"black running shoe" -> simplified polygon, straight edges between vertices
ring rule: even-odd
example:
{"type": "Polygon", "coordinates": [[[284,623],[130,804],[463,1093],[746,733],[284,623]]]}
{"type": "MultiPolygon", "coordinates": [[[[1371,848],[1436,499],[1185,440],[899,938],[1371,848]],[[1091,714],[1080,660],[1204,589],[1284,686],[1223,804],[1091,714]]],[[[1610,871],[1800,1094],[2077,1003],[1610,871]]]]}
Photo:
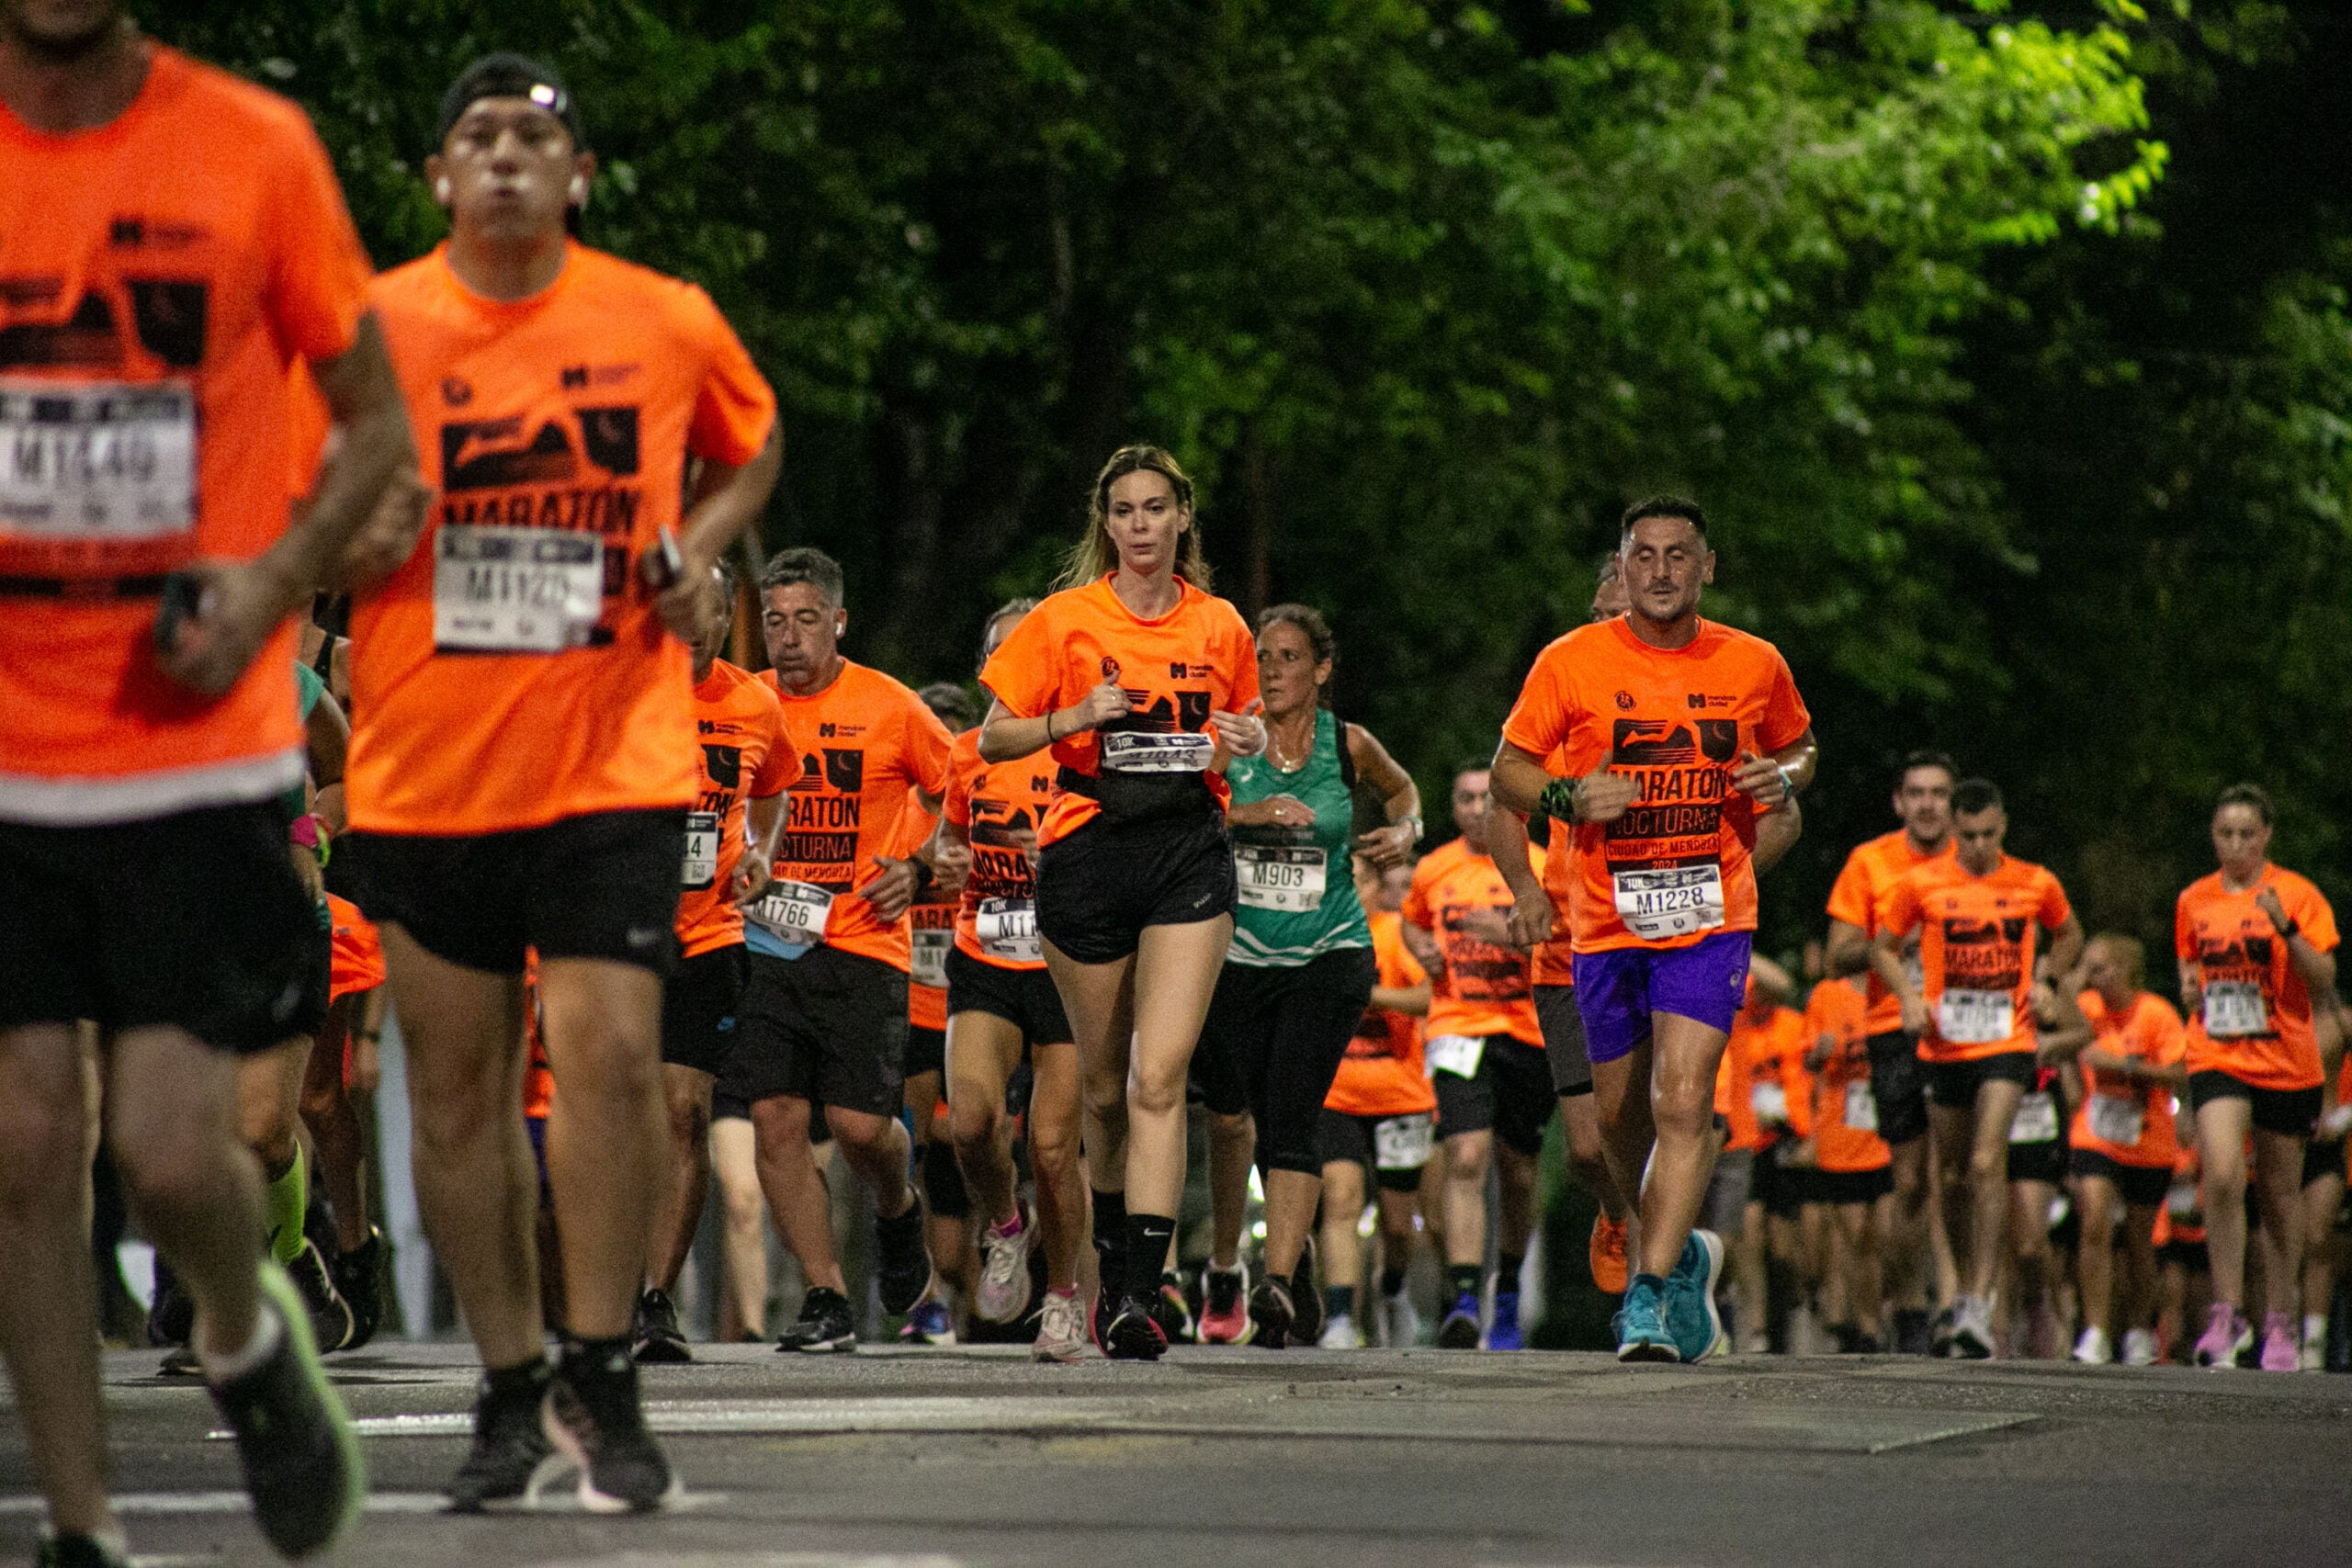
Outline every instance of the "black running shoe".
{"type": "MultiPolygon", "coordinates": [[[[1252,1343],[1267,1349],[1283,1349],[1291,1345],[1296,1312],[1288,1284],[1278,1278],[1269,1277],[1260,1281],[1249,1297],[1249,1314],[1255,1327],[1252,1343]]],[[[1312,1345],[1312,1339],[1301,1341],[1312,1345]]]]}
{"type": "Polygon", "coordinates": [[[1898,1309],[1894,1315],[1893,1348],[1897,1355],[1928,1356],[1933,1351],[1934,1338],[1929,1314],[1925,1309],[1898,1309]]]}
{"type": "Polygon", "coordinates": [[[203,1374],[200,1360],[189,1344],[184,1343],[169,1348],[158,1367],[158,1376],[169,1378],[200,1378],[203,1374]]]}
{"type": "Polygon", "coordinates": [[[40,1543],[35,1562],[37,1568],[131,1568],[131,1558],[118,1553],[102,1542],[91,1537],[76,1535],[46,1539],[40,1543]]]}
{"type": "Polygon", "coordinates": [[[327,1382],[300,1295],[283,1269],[266,1259],[260,1271],[262,1311],[277,1314],[282,1330],[277,1348],[259,1367],[210,1388],[211,1396],[236,1439],[257,1525],[279,1554],[296,1560],[324,1551],[356,1519],[366,1495],[365,1469],[356,1438],[340,1399],[327,1382]]]}
{"type": "Polygon", "coordinates": [[[544,1432],[542,1413],[548,1380],[543,1369],[528,1393],[500,1399],[485,1378],[480,1388],[473,1412],[474,1431],[471,1449],[447,1488],[448,1510],[454,1513],[480,1513],[526,1499],[536,1473],[552,1451],[544,1432]]]}
{"type": "Polygon", "coordinates": [[[356,1325],[353,1313],[337,1290],[324,1258],[315,1245],[306,1237],[298,1255],[285,1266],[307,1309],[313,1338],[322,1353],[348,1348],[356,1325]]]}
{"type": "Polygon", "coordinates": [[[896,1219],[877,1221],[876,1281],[883,1311],[893,1315],[908,1314],[931,1292],[936,1280],[922,1235],[922,1213],[920,1201],[910,1201],[907,1211],[896,1219]]]}
{"type": "Polygon", "coordinates": [[[1130,1295],[1122,1298],[1100,1331],[1100,1342],[1106,1354],[1112,1359],[1157,1360],[1168,1348],[1165,1336],[1152,1315],[1150,1303],[1130,1295]]]}
{"type": "Polygon", "coordinates": [[[675,1303],[665,1291],[649,1288],[640,1299],[632,1350],[637,1362],[650,1364],[682,1364],[693,1362],[694,1357],[680,1326],[675,1303]]]}
{"type": "Polygon", "coordinates": [[[384,1303],[383,1283],[384,1241],[380,1230],[371,1226],[368,1239],[357,1247],[337,1256],[333,1265],[334,1284],[353,1316],[353,1331],[344,1348],[356,1350],[369,1342],[382,1325],[384,1303]]]}
{"type": "Polygon", "coordinates": [[[186,1347],[192,1335],[195,1303],[180,1285],[175,1274],[159,1253],[154,1263],[154,1289],[150,1308],[148,1326],[150,1343],[159,1348],[186,1347]]]}
{"type": "Polygon", "coordinates": [[[1173,1270],[1163,1273],[1160,1285],[1151,1303],[1154,1318],[1160,1327],[1164,1337],[1171,1344],[1192,1342],[1195,1336],[1195,1325],[1185,1293],[1182,1276],[1173,1270]]]}
{"type": "Polygon", "coordinates": [[[569,1348],[544,1405],[543,1422],[547,1438],[579,1473],[577,1496],[582,1510],[603,1514],[650,1512],[681,1498],[684,1486],[644,1425],[636,1364],[622,1348],[593,1362],[579,1346],[569,1348]]]}
{"type": "Polygon", "coordinates": [[[1290,1330],[1290,1342],[1295,1346],[1313,1347],[1317,1344],[1325,1325],[1325,1310],[1317,1277],[1315,1243],[1310,1237],[1303,1248],[1289,1281],[1294,1317],[1290,1330]]]}
{"type": "Polygon", "coordinates": [[[829,1287],[811,1287],[805,1294],[799,1318],[779,1336],[776,1350],[816,1352],[854,1350],[857,1339],[847,1297],[829,1287]]]}

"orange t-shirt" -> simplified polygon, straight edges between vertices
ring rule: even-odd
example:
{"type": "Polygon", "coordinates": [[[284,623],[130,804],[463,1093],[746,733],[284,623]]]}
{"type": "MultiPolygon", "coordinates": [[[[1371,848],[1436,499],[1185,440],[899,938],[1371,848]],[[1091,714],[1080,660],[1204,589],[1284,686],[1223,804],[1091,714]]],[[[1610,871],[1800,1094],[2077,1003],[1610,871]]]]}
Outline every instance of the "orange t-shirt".
{"type": "Polygon", "coordinates": [[[883,922],[856,893],[883,873],[875,857],[903,858],[909,852],[907,816],[916,788],[939,798],[946,793],[952,737],[914,691],[878,671],[844,660],[835,679],[818,692],[802,696],[777,687],[773,670],[757,677],[782,701],[786,728],[803,754],[800,779],[788,790],[787,824],[775,872],[780,887],[762,899],[752,914],[779,934],[784,906],[797,902],[802,918],[821,919],[822,941],[839,951],[880,960],[903,971],[911,971],[911,949],[907,919],[883,922]]]}
{"type": "Polygon", "coordinates": [[[1891,1163],[1891,1150],[1876,1131],[1876,1111],[1871,1090],[1868,1007],[1861,991],[1851,980],[1827,980],[1815,987],[1804,1010],[1804,1032],[1807,1050],[1826,1033],[1833,1045],[1815,1082],[1811,1113],[1816,1168],[1833,1173],[1865,1172],[1884,1168],[1891,1163]]]}
{"type": "Polygon", "coordinates": [[[955,922],[956,945],[971,958],[1007,968],[1034,970],[1045,967],[1035,917],[1035,876],[1023,839],[1035,833],[1053,797],[1056,766],[1046,751],[993,765],[980,760],[978,729],[956,738],[951,758],[951,781],[944,806],[946,820],[966,834],[973,859],[955,922]]]}
{"type": "Polygon", "coordinates": [[[1608,755],[1613,771],[1639,780],[1641,796],[1617,821],[1577,825],[1572,840],[1577,872],[1570,893],[1571,942],[1577,952],[1690,946],[1718,931],[1754,931],[1758,897],[1752,861],[1752,810],[1729,782],[1743,751],[1769,754],[1799,739],[1811,721],[1784,660],[1770,643],[1703,619],[1692,642],[1679,650],[1651,648],[1621,618],[1577,628],[1550,644],[1538,657],[1502,732],[1507,742],[1538,758],[1558,750],[1564,777],[1589,773],[1608,755]]]}
{"type": "Polygon", "coordinates": [[[555,1089],[554,1079],[546,1054],[536,949],[527,949],[526,958],[525,981],[525,1036],[526,1061],[522,1090],[523,1109],[525,1118],[543,1120],[548,1115],[555,1089]]]}
{"type": "Polygon", "coordinates": [[[295,104],[162,45],[147,42],[147,76],[131,103],[108,125],[58,137],[36,131],[0,107],[0,820],[63,826],[129,821],[204,806],[265,800],[301,782],[303,733],[285,667],[294,657],[294,626],[282,623],[225,696],[200,696],[163,675],[152,644],[163,575],[200,558],[243,560],[263,554],[288,527],[289,371],[295,360],[338,358],[354,345],[370,271],[323,148],[295,104]]]}
{"type": "MultiPolygon", "coordinates": [[[[1863,842],[1850,852],[1832,889],[1826,910],[1831,919],[1860,929],[1866,938],[1876,938],[1879,901],[1895,881],[1914,868],[1933,860],[1950,859],[1955,852],[1955,840],[1949,835],[1941,850],[1924,855],[1914,847],[1906,831],[1897,830],[1863,842]]],[[[1873,969],[1866,969],[1860,977],[1868,998],[1868,1030],[1872,1035],[1901,1031],[1901,999],[1880,980],[1873,969]]],[[[1917,978],[1917,944],[1913,943],[1905,958],[1917,978]]]]}
{"type": "Polygon", "coordinates": [[[693,688],[693,708],[701,761],[700,794],[689,817],[676,930],[683,956],[689,957],[742,942],[744,919],[730,890],[746,845],[749,800],[773,798],[799,777],[800,757],[785,732],[780,705],[757,677],[722,660],[715,660],[706,679],[693,688]]]}
{"type": "MultiPolygon", "coordinates": [[[[1112,771],[1138,780],[1170,779],[1195,761],[1220,813],[1230,797],[1223,773],[1208,768],[1212,711],[1238,712],[1259,695],[1254,637],[1234,606],[1179,579],[1179,602],[1162,616],[1148,619],[1129,610],[1106,578],[1052,594],[1023,617],[989,659],[979,678],[993,698],[1015,717],[1034,717],[1076,704],[1106,679],[1117,679],[1136,707],[1125,718],[1057,740],[1048,750],[1054,762],[1086,780],[1103,779],[1105,747],[1113,750],[1112,771]]],[[[1099,814],[1101,806],[1087,795],[1058,787],[1038,832],[1041,846],[1060,840],[1099,814]]]]}
{"type": "MultiPolygon", "coordinates": [[[[1532,1000],[1530,956],[1476,937],[1464,929],[1464,918],[1476,909],[1495,910],[1507,918],[1514,904],[1509,887],[1492,859],[1455,839],[1420,860],[1402,908],[1402,919],[1434,933],[1444,960],[1424,1031],[1427,1037],[1509,1035],[1539,1049],[1544,1043],[1532,1000]]],[[[1533,868],[1541,875],[1545,859],[1543,850],[1530,846],[1533,868]]]]}
{"type": "Polygon", "coordinates": [[[333,893],[325,895],[331,916],[330,1001],[371,990],[386,983],[387,975],[379,930],[350,902],[333,893]]]}
{"type": "Polygon", "coordinates": [[[2239,893],[2226,892],[2217,871],[2183,890],[2177,906],[2176,950],[2179,959],[2197,965],[2204,993],[2200,1008],[2188,1026],[2188,1065],[2190,1071],[2222,1070],[2256,1088],[2285,1090],[2316,1087],[2324,1079],[2313,1029],[2310,994],[2274,924],[2255,902],[2257,891],[2270,886],[2305,940],[2324,952],[2333,952],[2340,940],[2330,904],[2311,882],[2298,874],[2267,863],[2256,886],[2239,893]]]}
{"type": "Polygon", "coordinates": [[[1748,1002],[1736,1017],[1717,1076],[1716,1109],[1730,1125],[1726,1149],[1762,1150],[1780,1135],[1765,1130],[1764,1112],[1774,1110],[1796,1135],[1804,1136],[1811,1124],[1811,1076],[1802,1065],[1808,1040],[1803,1013],[1775,1003],[1762,1019],[1756,1017],[1754,982],[1750,979],[1748,1002]]]}
{"type": "MultiPolygon", "coordinates": [[[[2178,1150],[2172,1090],[2160,1084],[2147,1084],[2085,1068],[2086,1095],[2070,1124],[2069,1146],[2102,1154],[2123,1166],[2169,1168],[2178,1150]]],[[[2187,1036],[2181,1020],[2169,1003],[2151,993],[2140,992],[2121,1016],[2111,1014],[2099,992],[2086,988],[2078,995],[2079,1006],[2095,1031],[2090,1047],[2119,1055],[2142,1058],[2158,1068],[2182,1063],[2187,1053],[2187,1036]]]]}
{"type": "Polygon", "coordinates": [[[1956,856],[1926,861],[1896,880],[1880,900],[1878,919],[1880,931],[1921,932],[1922,994],[1930,1016],[1918,1047],[1922,1059],[1945,1063],[2035,1050],[2038,1032],[2030,1001],[2040,930],[2058,930],[2071,916],[2070,905],[2055,875],[2039,865],[2005,855],[1994,871],[1979,878],[1965,871],[1956,856]]]}
{"type": "MultiPolygon", "coordinates": [[[[939,897],[934,886],[909,908],[907,920],[910,948],[910,1021],[912,1028],[944,1032],[947,1020],[945,955],[953,944],[959,899],[939,897]]],[[[898,854],[910,857],[932,835],[940,818],[924,809],[910,789],[898,854]]]]}
{"type": "MultiPolygon", "coordinates": [[[[1420,1019],[1385,1010],[1367,1008],[1358,1023],[1325,1101],[1326,1108],[1340,1114],[1384,1118],[1435,1111],[1438,1100],[1423,1065],[1423,1035],[1420,1019]]],[[[1379,987],[1404,990],[1427,983],[1429,975],[1404,944],[1400,914],[1383,910],[1369,915],[1379,987]]]]}
{"type": "MultiPolygon", "coordinates": [[[[1536,945],[1532,955],[1532,982],[1537,986],[1573,987],[1572,943],[1569,938],[1569,914],[1578,871],[1571,842],[1572,828],[1554,820],[1539,877],[1553,904],[1555,936],[1536,945]]],[[[1546,763],[1547,771],[1558,772],[1565,769],[1565,752],[1556,749],[1546,763]]]]}
{"type": "Polygon", "coordinates": [[[371,288],[417,434],[424,479],[436,492],[421,542],[402,570],[356,600],[352,623],[354,717],[346,785],[352,826],[375,832],[470,835],[527,829],[593,812],[686,807],[698,795],[689,649],[664,627],[639,567],[662,528],[680,525],[688,457],[741,466],[760,452],[775,419],[775,399],[729,325],[700,288],[573,244],[555,282],[530,299],[503,303],[472,293],[451,271],[445,247],[379,278],[371,288]]]}

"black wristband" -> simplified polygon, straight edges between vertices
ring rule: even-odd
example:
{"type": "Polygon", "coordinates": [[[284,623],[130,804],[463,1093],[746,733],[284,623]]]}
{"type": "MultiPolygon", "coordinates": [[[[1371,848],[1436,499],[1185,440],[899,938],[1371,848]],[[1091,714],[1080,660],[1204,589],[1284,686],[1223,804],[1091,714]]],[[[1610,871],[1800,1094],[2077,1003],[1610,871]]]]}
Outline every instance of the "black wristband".
{"type": "Polygon", "coordinates": [[[2283,941],[2291,939],[2300,932],[2300,922],[2291,919],[2278,929],[2278,937],[2283,941]]]}
{"type": "Polygon", "coordinates": [[[1052,728],[1052,720],[1057,715],[1058,710],[1049,710],[1045,716],[1046,735],[1049,745],[1057,743],[1052,728]]]}

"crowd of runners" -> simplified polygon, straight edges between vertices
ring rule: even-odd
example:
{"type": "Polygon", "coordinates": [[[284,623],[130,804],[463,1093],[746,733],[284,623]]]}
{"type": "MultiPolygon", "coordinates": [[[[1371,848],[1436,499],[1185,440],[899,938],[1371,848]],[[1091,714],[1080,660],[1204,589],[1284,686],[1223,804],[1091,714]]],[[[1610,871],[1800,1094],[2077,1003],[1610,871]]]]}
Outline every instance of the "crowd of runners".
{"type": "Polygon", "coordinates": [[[775,395],[707,296],[571,239],[596,174],[578,105],[548,66],[493,54],[448,86],[423,174],[450,238],[408,265],[373,272],[308,122],[283,99],[140,37],[106,0],[0,0],[0,1339],[50,1515],[40,1562],[72,1568],[128,1561],[105,1483],[90,1215],[125,1208],[161,1255],[150,1326],[235,1434],[262,1530],[289,1558],[322,1551],[359,1509],[363,1461],[321,1357],[367,1343],[386,1310],[361,1114],[388,1013],[402,1042],[418,1211],[484,1368],[454,1509],[510,1506],[560,1474],[594,1511],[660,1508],[681,1484],[640,1413],[638,1365],[693,1357],[675,1297],[712,1187],[725,1193],[727,1336],[763,1331],[766,1218],[806,1281],[779,1350],[853,1348],[865,1289],[914,1339],[1018,1338],[1040,1362],[1156,1359],[1170,1342],[1516,1349],[1549,1122],[1597,1213],[1585,1258],[1629,1362],[1786,1348],[2311,1367],[2322,1353],[2346,1172],[2333,912],[2310,882],[2268,862],[2268,798],[2241,784],[2213,812],[2216,869],[2178,898],[2179,1010],[2149,990],[2140,942],[2083,931],[2052,873],[2006,854],[2001,792],[1923,751],[1893,781],[1897,829],[1856,849],[1801,960],[1758,952],[1758,882],[1796,840],[1817,753],[1806,705],[1772,646],[1699,614],[1716,566],[1699,504],[1665,497],[1629,509],[1587,623],[1542,651],[1484,755],[1451,777],[1452,837],[1429,832],[1416,784],[1374,734],[1332,711],[1333,633],[1301,604],[1245,619],[1212,591],[1189,477],[1165,450],[1132,445],[1102,464],[1057,587],[978,626],[977,682],[916,689],[850,660],[842,572],[818,549],[743,550],[782,467],[775,395]],[[1175,1268],[1192,1122],[1206,1128],[1206,1267],[1175,1268]],[[871,1207],[871,1247],[834,1224],[871,1207]],[[1408,1283],[1441,1281],[1426,1321],[1408,1283]]]}

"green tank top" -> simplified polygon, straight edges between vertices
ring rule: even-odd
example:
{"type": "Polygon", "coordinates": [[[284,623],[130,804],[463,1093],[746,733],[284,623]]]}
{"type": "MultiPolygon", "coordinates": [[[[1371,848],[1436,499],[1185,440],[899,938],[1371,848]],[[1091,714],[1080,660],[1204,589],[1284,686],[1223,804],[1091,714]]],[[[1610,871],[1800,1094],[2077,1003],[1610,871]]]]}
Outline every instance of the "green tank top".
{"type": "Polygon", "coordinates": [[[1354,818],[1351,792],[1340,774],[1340,728],[1332,713],[1318,710],[1313,745],[1305,766],[1294,773],[1276,769],[1268,754],[1232,761],[1227,774],[1237,806],[1289,794],[1315,812],[1314,827],[1233,828],[1239,900],[1229,962],[1251,966],[1294,966],[1332,951],[1373,945],[1368,921],[1354,890],[1350,850],[1354,818]]]}

